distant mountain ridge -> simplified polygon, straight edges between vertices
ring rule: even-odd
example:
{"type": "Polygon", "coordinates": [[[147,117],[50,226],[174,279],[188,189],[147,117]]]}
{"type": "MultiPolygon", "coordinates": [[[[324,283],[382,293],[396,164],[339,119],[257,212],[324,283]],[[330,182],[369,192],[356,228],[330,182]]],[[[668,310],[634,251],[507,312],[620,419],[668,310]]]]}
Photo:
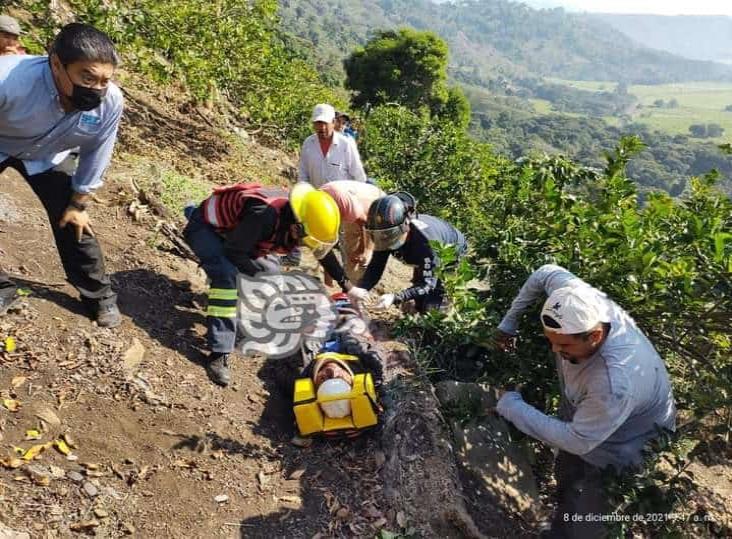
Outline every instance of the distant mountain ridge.
{"type": "Polygon", "coordinates": [[[584,14],[587,19],[606,23],[644,46],[678,55],[690,59],[720,62],[732,64],[732,17],[724,16],[696,16],[689,15],[673,16],[622,14],[584,14]]]}
{"type": "Polygon", "coordinates": [[[565,12],[562,8],[539,10],[507,0],[461,0],[457,2],[436,4],[430,0],[281,0],[280,7],[283,28],[302,39],[305,46],[314,46],[312,52],[327,68],[339,70],[342,59],[377,30],[408,26],[421,30],[433,30],[446,40],[450,47],[450,70],[455,79],[484,87],[534,77],[553,77],[575,80],[601,80],[617,82],[652,84],[696,80],[732,80],[732,66],[687,59],[641,46],[602,20],[565,12]]]}

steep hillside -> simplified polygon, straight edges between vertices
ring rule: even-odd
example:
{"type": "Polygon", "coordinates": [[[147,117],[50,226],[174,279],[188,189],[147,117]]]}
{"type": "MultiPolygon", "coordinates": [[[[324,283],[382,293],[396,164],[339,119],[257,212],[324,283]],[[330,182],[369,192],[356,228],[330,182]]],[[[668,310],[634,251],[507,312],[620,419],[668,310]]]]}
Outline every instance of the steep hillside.
{"type": "Polygon", "coordinates": [[[664,51],[691,59],[732,63],[732,18],[724,16],[676,16],[617,14],[586,14],[587,20],[607,23],[633,40],[647,47],[664,51]]]}
{"type": "MultiPolygon", "coordinates": [[[[504,536],[529,537],[532,525],[514,515],[512,507],[474,492],[481,484],[464,480],[432,387],[402,343],[389,340],[390,319],[383,313],[369,325],[384,363],[386,383],[381,430],[356,440],[289,443],[295,431],[290,389],[281,376],[296,374],[297,365],[279,359],[234,355],[232,385],[224,390],[210,383],[201,364],[205,353],[206,275],[181,250],[173,227],[183,225],[181,207],[189,200],[201,200],[216,184],[250,181],[287,185],[296,159],[283,151],[278,125],[258,126],[255,118],[244,118],[232,103],[221,98],[214,104],[196,98],[181,80],[155,81],[129,56],[116,78],[127,100],[114,159],[90,210],[124,319],[119,329],[98,328],[80,308],[77,292],[64,279],[42,206],[20,176],[11,170],[0,173],[0,263],[21,287],[23,297],[0,321],[0,537],[197,537],[371,538],[396,536],[484,538],[480,530],[504,536]]],[[[402,289],[412,270],[397,263],[390,265],[375,293],[402,289]]],[[[23,1],[24,10],[13,11],[32,32],[27,40],[38,44],[41,15],[35,3],[23,1]]],[[[48,20],[69,20],[72,12],[54,6],[48,20]]],[[[320,274],[316,262],[306,253],[300,270],[320,274]]],[[[182,10],[200,6],[181,2],[162,6],[182,10]]],[[[109,21],[118,22],[119,6],[111,4],[109,21]]],[[[502,487],[508,495],[515,490],[508,477],[502,487]]],[[[297,111],[308,116],[311,103],[297,111]]],[[[496,463],[485,474],[493,479],[496,463]]],[[[306,121],[292,127],[310,129],[306,121]]]]}
{"type": "MultiPolygon", "coordinates": [[[[96,327],[81,309],[76,291],[65,281],[42,206],[19,175],[9,170],[0,174],[0,262],[23,289],[25,297],[0,320],[0,537],[120,537],[128,535],[147,538],[372,537],[393,530],[426,537],[466,537],[463,529],[476,529],[463,500],[476,498],[470,485],[463,486],[431,386],[416,376],[416,367],[400,342],[389,341],[384,321],[372,324],[385,362],[388,384],[394,387],[382,436],[365,436],[353,442],[316,441],[307,449],[289,443],[295,431],[289,390],[282,383],[283,360],[235,355],[232,386],[223,390],[209,381],[203,368],[207,279],[196,263],[181,254],[162,231],[183,223],[180,206],[188,200],[200,200],[217,183],[258,180],[273,184],[287,184],[294,157],[262,143],[239,127],[235,136],[224,118],[192,105],[180,87],[159,87],[133,73],[124,72],[118,77],[127,99],[119,143],[103,189],[97,193],[90,212],[119,301],[123,324],[114,330],[96,327]],[[62,436],[72,447],[68,457],[48,445],[62,436]],[[19,459],[15,451],[46,447],[37,458],[19,459]],[[14,338],[15,350],[5,350],[6,337],[14,338]]],[[[497,530],[500,536],[529,537],[528,527],[496,504],[492,511],[473,516],[483,530],[497,530]]],[[[378,291],[400,289],[412,271],[392,264],[378,291]]],[[[316,272],[317,264],[307,254],[301,270],[316,272]]]]}

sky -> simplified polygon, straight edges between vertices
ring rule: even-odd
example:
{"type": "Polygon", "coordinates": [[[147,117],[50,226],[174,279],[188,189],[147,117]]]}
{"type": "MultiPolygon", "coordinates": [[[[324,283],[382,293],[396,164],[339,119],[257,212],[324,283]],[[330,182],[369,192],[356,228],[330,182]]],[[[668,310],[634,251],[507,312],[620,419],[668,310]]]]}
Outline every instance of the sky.
{"type": "Polygon", "coordinates": [[[579,11],[615,13],[636,13],[670,15],[723,15],[732,16],[732,0],[588,0],[520,0],[534,7],[548,7],[561,6],[568,10],[579,11]]]}

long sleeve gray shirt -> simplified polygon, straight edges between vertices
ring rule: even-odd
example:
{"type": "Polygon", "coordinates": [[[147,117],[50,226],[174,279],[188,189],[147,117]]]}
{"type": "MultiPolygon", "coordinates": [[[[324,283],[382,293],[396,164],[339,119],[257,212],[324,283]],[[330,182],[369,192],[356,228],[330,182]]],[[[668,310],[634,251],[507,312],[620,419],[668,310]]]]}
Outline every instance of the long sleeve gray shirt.
{"type": "MultiPolygon", "coordinates": [[[[625,311],[601,292],[593,288],[599,301],[606,302],[610,315],[610,331],[600,349],[591,357],[576,365],[564,360],[557,354],[556,361],[563,401],[562,418],[551,417],[524,402],[518,392],[506,392],[498,402],[497,411],[523,432],[552,446],[579,456],[588,463],[602,468],[611,465],[619,469],[640,464],[645,443],[656,436],[659,427],[674,430],[676,410],[669,377],[663,362],[651,343],[625,311]]],[[[591,287],[566,269],[553,265],[544,265],[532,274],[521,289],[498,328],[505,333],[516,334],[520,314],[539,298],[565,286],[591,287]]]]}

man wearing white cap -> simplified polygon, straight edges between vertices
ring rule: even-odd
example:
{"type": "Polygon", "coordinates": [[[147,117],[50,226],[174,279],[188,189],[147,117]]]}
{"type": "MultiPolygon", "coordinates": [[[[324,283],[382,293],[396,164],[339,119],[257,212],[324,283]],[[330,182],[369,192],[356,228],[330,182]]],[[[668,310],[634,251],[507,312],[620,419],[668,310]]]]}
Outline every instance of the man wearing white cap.
{"type": "Polygon", "coordinates": [[[561,394],[559,417],[548,416],[525,402],[518,391],[503,391],[495,410],[523,432],[558,449],[556,468],[559,502],[547,537],[603,537],[605,525],[571,516],[607,513],[607,502],[603,491],[600,470],[609,466],[619,470],[640,465],[642,461],[642,450],[646,442],[658,436],[660,429],[675,429],[675,408],[671,385],[663,360],[629,315],[606,295],[559,266],[545,265],[533,273],[524,284],[498,328],[498,344],[504,351],[513,345],[521,313],[543,295],[548,296],[540,314],[544,332],[556,355],[561,394]]]}
{"type": "Polygon", "coordinates": [[[19,36],[23,33],[19,23],[15,18],[5,15],[0,15],[0,55],[4,55],[25,54],[25,50],[20,43],[19,36]]]}
{"type": "Polygon", "coordinates": [[[335,110],[330,104],[319,104],[314,107],[312,118],[314,134],[305,139],[301,151],[299,165],[299,180],[309,182],[317,188],[331,181],[346,180],[366,181],[366,176],[357,147],[344,135],[335,130],[335,110]]]}

